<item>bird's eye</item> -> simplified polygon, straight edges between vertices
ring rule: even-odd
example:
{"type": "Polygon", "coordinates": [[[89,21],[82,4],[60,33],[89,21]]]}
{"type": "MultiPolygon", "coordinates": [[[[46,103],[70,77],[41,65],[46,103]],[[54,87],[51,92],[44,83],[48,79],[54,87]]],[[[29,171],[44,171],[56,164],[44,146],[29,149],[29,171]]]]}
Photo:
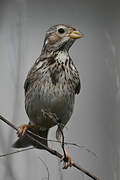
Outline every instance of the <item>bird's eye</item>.
{"type": "Polygon", "coordinates": [[[62,28],[59,28],[58,31],[60,34],[64,34],[65,32],[66,31],[62,28]]]}

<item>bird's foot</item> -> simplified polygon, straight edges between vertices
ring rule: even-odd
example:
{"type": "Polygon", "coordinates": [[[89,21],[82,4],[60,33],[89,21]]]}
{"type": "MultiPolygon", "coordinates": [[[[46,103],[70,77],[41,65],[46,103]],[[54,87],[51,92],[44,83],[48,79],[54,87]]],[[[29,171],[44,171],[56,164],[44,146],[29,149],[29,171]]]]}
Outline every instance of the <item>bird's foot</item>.
{"type": "Polygon", "coordinates": [[[68,154],[66,150],[65,149],[65,154],[61,159],[61,160],[63,163],[63,169],[67,169],[68,167],[72,167],[73,163],[72,159],[68,154]]]}
{"type": "Polygon", "coordinates": [[[18,137],[23,136],[27,130],[27,129],[32,128],[35,126],[30,124],[29,124],[25,124],[20,126],[19,125],[17,133],[18,137]]]}

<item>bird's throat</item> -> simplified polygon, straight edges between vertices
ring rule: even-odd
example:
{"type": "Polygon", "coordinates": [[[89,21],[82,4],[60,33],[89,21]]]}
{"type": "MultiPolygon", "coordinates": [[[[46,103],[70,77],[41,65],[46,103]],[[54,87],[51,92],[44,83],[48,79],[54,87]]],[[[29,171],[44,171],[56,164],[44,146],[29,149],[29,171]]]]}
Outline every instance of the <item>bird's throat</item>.
{"type": "Polygon", "coordinates": [[[67,51],[65,50],[61,50],[63,51],[58,51],[56,56],[56,60],[57,60],[62,63],[62,62],[65,63],[68,58],[69,60],[69,55],[67,51]]]}

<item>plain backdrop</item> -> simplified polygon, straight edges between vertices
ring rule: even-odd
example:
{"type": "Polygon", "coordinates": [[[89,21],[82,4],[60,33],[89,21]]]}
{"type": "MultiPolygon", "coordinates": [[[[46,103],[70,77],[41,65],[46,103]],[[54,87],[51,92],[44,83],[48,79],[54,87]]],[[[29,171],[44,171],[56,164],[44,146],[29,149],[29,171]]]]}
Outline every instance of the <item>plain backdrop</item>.
{"type": "MultiPolygon", "coordinates": [[[[39,55],[41,50],[46,31],[51,25],[63,23],[73,25],[79,30],[84,33],[84,38],[75,42],[70,51],[70,54],[79,72],[82,86],[80,95],[76,96],[75,108],[71,119],[64,130],[65,140],[71,142],[76,143],[84,147],[79,148],[72,146],[66,147],[73,160],[91,172],[95,174],[102,180],[120,180],[120,130],[119,132],[120,124],[119,120],[120,114],[120,41],[120,24],[119,19],[120,15],[119,6],[119,1],[115,1],[79,0],[44,1],[40,0],[1,0],[0,3],[0,113],[18,126],[29,121],[25,112],[24,105],[24,91],[23,86],[27,73],[34,62],[39,55]],[[93,154],[96,153],[97,157],[93,154]]],[[[45,167],[40,158],[42,158],[48,167],[50,175],[50,180],[91,180],[74,168],[66,170],[62,170],[61,165],[58,159],[44,151],[36,150],[32,150],[0,158],[0,180],[30,180],[47,178],[47,172],[45,167]]],[[[17,137],[15,131],[2,122],[0,122],[0,155],[14,151],[11,146],[17,137]]],[[[55,139],[55,135],[56,127],[50,130],[49,139],[55,139]]],[[[56,143],[48,143],[51,147],[56,148],[61,152],[61,148],[56,143]]]]}

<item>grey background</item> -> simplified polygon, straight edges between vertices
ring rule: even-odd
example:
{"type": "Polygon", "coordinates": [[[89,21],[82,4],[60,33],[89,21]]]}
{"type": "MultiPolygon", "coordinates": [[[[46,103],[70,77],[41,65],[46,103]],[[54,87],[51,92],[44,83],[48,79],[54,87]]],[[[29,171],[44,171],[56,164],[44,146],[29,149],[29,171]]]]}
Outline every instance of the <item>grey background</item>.
{"type": "MultiPolygon", "coordinates": [[[[119,120],[120,114],[120,55],[120,34],[119,36],[120,28],[119,19],[120,15],[119,6],[119,1],[99,1],[93,0],[89,1],[75,0],[74,1],[68,0],[55,1],[29,0],[1,0],[0,3],[0,113],[16,124],[17,126],[29,121],[24,109],[24,95],[23,86],[26,75],[28,71],[40,53],[42,46],[46,30],[52,25],[60,23],[69,24],[73,25],[84,33],[84,38],[77,41],[71,49],[70,53],[79,72],[81,79],[82,87],[80,95],[76,96],[75,108],[72,117],[64,131],[66,141],[74,142],[80,145],[84,145],[97,154],[97,158],[83,148],[79,149],[67,145],[67,149],[72,158],[82,166],[95,174],[103,180],[120,180],[120,131],[119,133],[120,124],[119,120]]],[[[46,152],[37,150],[33,150],[5,157],[0,159],[0,180],[28,180],[47,178],[47,173],[45,168],[39,157],[43,159],[49,168],[50,180],[58,179],[63,180],[67,179],[72,180],[91,180],[89,178],[73,168],[66,170],[62,170],[59,160],[46,152]]],[[[7,153],[13,151],[11,144],[15,141],[16,137],[15,131],[2,122],[0,124],[0,154],[7,153]]],[[[55,132],[56,128],[50,129],[49,139],[55,138],[55,132]]],[[[55,148],[56,144],[48,144],[55,148]]],[[[59,146],[56,148],[60,150],[59,146]]]]}

